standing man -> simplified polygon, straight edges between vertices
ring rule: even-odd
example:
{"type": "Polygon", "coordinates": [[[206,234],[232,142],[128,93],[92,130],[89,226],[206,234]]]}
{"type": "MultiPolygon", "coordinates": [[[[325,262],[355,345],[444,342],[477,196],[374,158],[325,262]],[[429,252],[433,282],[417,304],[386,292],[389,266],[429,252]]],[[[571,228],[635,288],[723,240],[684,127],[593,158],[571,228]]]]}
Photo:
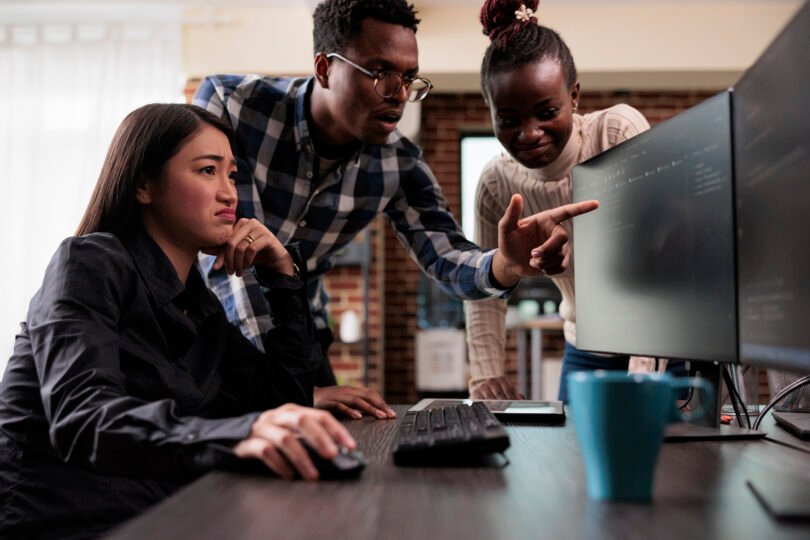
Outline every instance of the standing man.
{"type": "MultiPolygon", "coordinates": [[[[499,249],[484,251],[466,239],[449,210],[438,183],[422,157],[421,149],[395,129],[407,102],[425,99],[433,86],[418,74],[418,53],[415,35],[419,21],[412,6],[404,0],[324,0],[314,11],[314,76],[307,78],[265,78],[258,76],[211,76],[202,81],[193,102],[224,118],[236,131],[237,188],[241,215],[262,221],[283,243],[299,242],[308,267],[310,302],[324,356],[323,363],[307,375],[315,378],[315,405],[356,417],[365,412],[381,418],[394,415],[377,393],[368,389],[336,386],[326,353],[333,337],[327,323],[327,297],[322,277],[332,266],[332,255],[367,227],[380,212],[385,214],[402,243],[423,270],[453,296],[469,300],[506,296],[522,275],[535,275],[543,269],[567,265],[567,237],[559,222],[596,207],[595,203],[571,205],[521,219],[522,199],[515,195],[500,224],[499,249]],[[530,260],[530,251],[542,244],[542,256],[530,260]]],[[[273,324],[259,286],[251,274],[229,280],[225,272],[209,273],[209,284],[221,299],[232,322],[260,347],[259,336],[273,324]]]]}

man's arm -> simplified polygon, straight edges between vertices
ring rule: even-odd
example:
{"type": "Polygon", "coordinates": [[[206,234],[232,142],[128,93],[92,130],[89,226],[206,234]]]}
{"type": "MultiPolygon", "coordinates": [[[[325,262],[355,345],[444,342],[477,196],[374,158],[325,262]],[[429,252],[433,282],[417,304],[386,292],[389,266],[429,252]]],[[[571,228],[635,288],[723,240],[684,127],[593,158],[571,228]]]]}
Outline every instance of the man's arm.
{"type": "Polygon", "coordinates": [[[456,298],[471,300],[504,296],[510,290],[493,278],[493,259],[496,250],[483,250],[466,238],[449,209],[441,189],[432,172],[425,162],[419,159],[401,182],[399,191],[384,210],[400,241],[424,272],[439,283],[444,291],[456,298]]]}
{"type": "Polygon", "coordinates": [[[498,225],[498,249],[485,251],[466,239],[449,210],[437,181],[425,163],[419,160],[408,177],[401,182],[400,193],[390,202],[386,211],[401,241],[426,273],[439,282],[443,289],[454,297],[470,300],[492,297],[504,297],[519,281],[520,276],[527,276],[558,273],[566,268],[569,260],[568,235],[560,223],[598,207],[597,201],[586,201],[554,208],[522,219],[523,201],[520,195],[514,193],[498,225]]]}

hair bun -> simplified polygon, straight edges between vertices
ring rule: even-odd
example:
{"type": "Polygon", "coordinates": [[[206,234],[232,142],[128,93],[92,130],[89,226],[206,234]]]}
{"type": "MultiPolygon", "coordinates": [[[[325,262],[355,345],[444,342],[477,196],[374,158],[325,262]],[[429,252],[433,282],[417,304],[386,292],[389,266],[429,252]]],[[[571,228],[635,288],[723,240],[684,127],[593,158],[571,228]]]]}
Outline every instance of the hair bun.
{"type": "Polygon", "coordinates": [[[492,42],[505,31],[511,28],[515,29],[521,25],[528,23],[536,24],[536,12],[539,4],[539,0],[486,0],[480,11],[480,21],[483,27],[483,33],[488,36],[492,42]],[[530,9],[530,17],[524,18],[519,18],[517,12],[524,11],[528,14],[530,9]]]}

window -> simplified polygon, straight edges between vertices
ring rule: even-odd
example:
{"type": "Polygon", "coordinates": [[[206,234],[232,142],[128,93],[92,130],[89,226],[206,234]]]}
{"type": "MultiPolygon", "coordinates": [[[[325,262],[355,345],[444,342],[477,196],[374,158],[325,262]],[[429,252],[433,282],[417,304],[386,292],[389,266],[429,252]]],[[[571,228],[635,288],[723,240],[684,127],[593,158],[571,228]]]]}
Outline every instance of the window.
{"type": "Polygon", "coordinates": [[[504,149],[492,134],[467,134],[461,136],[460,144],[461,168],[461,204],[462,228],[466,237],[471,240],[475,241],[475,193],[481,173],[489,161],[503,153],[504,149]]]}
{"type": "Polygon", "coordinates": [[[98,4],[75,6],[27,2],[0,5],[0,104],[0,162],[4,174],[0,175],[5,204],[0,216],[0,228],[3,232],[4,264],[0,266],[0,297],[5,305],[0,313],[0,372],[4,371],[20,321],[24,320],[30,299],[39,287],[48,261],[61,241],[74,233],[90,196],[115,129],[128,112],[150,102],[182,101],[183,79],[181,69],[181,8],[151,4],[146,7],[98,4]]]}

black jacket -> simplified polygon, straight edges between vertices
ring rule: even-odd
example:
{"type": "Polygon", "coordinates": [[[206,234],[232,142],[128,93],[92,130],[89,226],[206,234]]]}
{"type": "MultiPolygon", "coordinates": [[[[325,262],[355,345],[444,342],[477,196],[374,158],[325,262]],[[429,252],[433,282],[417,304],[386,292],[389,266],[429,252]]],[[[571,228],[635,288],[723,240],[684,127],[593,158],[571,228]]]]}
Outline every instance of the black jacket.
{"type": "Polygon", "coordinates": [[[248,434],[259,412],[289,402],[312,405],[312,375],[321,364],[320,348],[314,345],[314,329],[302,281],[285,276],[257,276],[269,288],[268,299],[281,325],[265,337],[266,353],[259,352],[227,320],[221,305],[193,267],[185,287],[168,259],[150,237],[143,232],[124,236],[100,233],[65,239],[50,262],[41,288],[33,298],[0,387],[0,538],[93,536],[130,517],[207,471],[240,463],[229,449],[248,434]]]}

